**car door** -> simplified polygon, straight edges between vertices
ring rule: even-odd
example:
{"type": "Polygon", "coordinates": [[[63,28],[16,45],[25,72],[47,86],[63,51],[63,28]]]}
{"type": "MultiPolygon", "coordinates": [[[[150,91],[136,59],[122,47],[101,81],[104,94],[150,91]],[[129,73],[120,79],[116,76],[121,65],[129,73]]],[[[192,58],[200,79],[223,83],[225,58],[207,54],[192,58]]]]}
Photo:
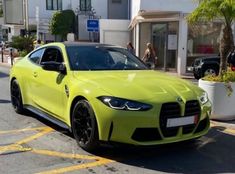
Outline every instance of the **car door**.
{"type": "Polygon", "coordinates": [[[24,71],[22,71],[24,77],[23,82],[24,80],[25,91],[27,91],[28,92],[23,95],[27,96],[26,99],[25,103],[29,104],[30,105],[35,106],[33,102],[34,94],[33,88],[36,78],[35,80],[36,75],[35,72],[36,72],[41,68],[40,65],[40,61],[45,50],[44,48],[37,50],[31,53],[28,57],[28,60],[30,60],[26,62],[28,62],[24,68],[24,71]]]}
{"type": "MultiPolygon", "coordinates": [[[[38,108],[49,114],[61,119],[63,114],[63,106],[62,95],[64,95],[64,79],[66,75],[59,72],[53,71],[49,71],[45,70],[41,67],[37,69],[36,68],[34,73],[33,74],[35,79],[34,82],[33,89],[34,97],[33,95],[33,100],[37,108],[38,108]]],[[[44,53],[40,62],[40,66],[43,62],[55,61],[56,62],[62,63],[64,62],[62,54],[59,48],[55,47],[49,47],[45,49],[44,53]]]]}

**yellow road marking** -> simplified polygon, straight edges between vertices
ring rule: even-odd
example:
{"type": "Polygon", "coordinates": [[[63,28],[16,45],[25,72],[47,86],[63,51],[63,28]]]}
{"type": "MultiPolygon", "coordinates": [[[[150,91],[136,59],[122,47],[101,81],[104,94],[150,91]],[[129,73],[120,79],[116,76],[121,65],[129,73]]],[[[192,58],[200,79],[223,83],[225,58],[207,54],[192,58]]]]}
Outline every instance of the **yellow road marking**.
{"type": "Polygon", "coordinates": [[[6,146],[0,146],[0,155],[3,154],[8,151],[19,151],[20,152],[29,151],[33,150],[30,148],[25,148],[20,145],[14,144],[6,146]]]}
{"type": "Polygon", "coordinates": [[[54,129],[47,127],[39,127],[37,128],[28,128],[17,130],[4,131],[0,131],[0,134],[5,134],[18,133],[28,131],[32,131],[36,130],[40,131],[40,132],[32,136],[30,136],[26,138],[9,145],[5,146],[0,146],[0,155],[6,152],[11,151],[22,152],[29,151],[32,153],[37,154],[50,156],[67,158],[76,159],[95,160],[95,162],[92,162],[78,165],[61,168],[43,172],[40,173],[42,174],[46,174],[61,173],[82,169],[102,165],[113,162],[115,161],[111,160],[100,157],[85,155],[73,154],[63,153],[54,151],[35,149],[24,147],[21,145],[24,144],[34,140],[46,134],[50,133],[54,129]]]}
{"type": "Polygon", "coordinates": [[[44,130],[34,135],[24,139],[17,142],[14,143],[19,145],[22,144],[27,143],[44,135],[53,131],[53,129],[48,127],[47,127],[43,129],[44,130]]]}
{"type": "Polygon", "coordinates": [[[4,131],[0,131],[0,134],[5,134],[18,133],[28,131],[41,130],[45,129],[46,128],[48,127],[39,127],[37,128],[26,128],[18,130],[14,130],[4,131]]]}
{"type": "Polygon", "coordinates": [[[215,127],[216,129],[216,126],[222,127],[225,129],[219,131],[226,133],[233,135],[235,135],[235,129],[227,128],[222,125],[218,124],[214,123],[216,122],[212,122],[210,123],[212,128],[215,127]]]}
{"type": "Polygon", "coordinates": [[[85,155],[72,154],[64,153],[53,151],[45,150],[41,150],[33,149],[31,152],[38,154],[52,156],[58,157],[69,158],[83,159],[92,160],[96,160],[103,159],[103,158],[91,156],[85,155]]]}
{"type": "Polygon", "coordinates": [[[113,162],[114,162],[114,161],[106,159],[104,159],[94,162],[87,163],[74,166],[67,167],[53,170],[43,172],[37,173],[40,174],[58,174],[62,173],[69,172],[73,171],[87,168],[92,167],[94,167],[106,164],[113,162]]]}
{"type": "Polygon", "coordinates": [[[226,128],[226,129],[221,132],[223,132],[233,135],[235,135],[235,130],[234,129],[230,129],[226,128]]]}
{"type": "MultiPolygon", "coordinates": [[[[18,132],[21,132],[22,130],[26,131],[37,130],[42,130],[42,131],[32,136],[26,138],[14,143],[15,144],[11,144],[6,146],[0,146],[0,154],[1,154],[7,151],[28,151],[33,149],[29,148],[25,148],[21,146],[22,144],[27,143],[44,135],[52,131],[53,131],[53,129],[48,127],[43,127],[39,128],[31,128],[27,130],[23,129],[19,130],[18,132]]],[[[9,131],[7,132],[14,133],[18,131],[16,130],[12,130],[14,131],[9,131]]]]}

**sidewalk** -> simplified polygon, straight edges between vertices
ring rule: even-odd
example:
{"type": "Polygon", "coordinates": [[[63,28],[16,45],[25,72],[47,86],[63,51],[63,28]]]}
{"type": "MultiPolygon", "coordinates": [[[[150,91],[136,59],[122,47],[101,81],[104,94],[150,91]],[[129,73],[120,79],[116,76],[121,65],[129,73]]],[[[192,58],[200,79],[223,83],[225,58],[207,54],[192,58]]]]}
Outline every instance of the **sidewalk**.
{"type": "Polygon", "coordinates": [[[0,66],[11,68],[11,64],[4,62],[5,63],[0,62],[0,66]]]}
{"type": "MultiPolygon", "coordinates": [[[[180,75],[176,72],[165,72],[166,74],[174,76],[179,77],[183,79],[194,80],[195,79],[193,75],[194,74],[190,74],[180,75]]],[[[164,72],[163,70],[162,72],[164,72]]]]}

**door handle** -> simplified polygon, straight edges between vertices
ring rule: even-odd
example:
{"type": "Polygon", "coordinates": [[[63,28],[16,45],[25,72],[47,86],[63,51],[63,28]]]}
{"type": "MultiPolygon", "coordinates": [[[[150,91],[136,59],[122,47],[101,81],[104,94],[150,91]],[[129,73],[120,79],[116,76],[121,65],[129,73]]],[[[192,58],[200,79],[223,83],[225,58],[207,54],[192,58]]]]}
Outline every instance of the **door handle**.
{"type": "Polygon", "coordinates": [[[39,76],[38,75],[37,72],[34,72],[33,75],[35,77],[39,76]]]}

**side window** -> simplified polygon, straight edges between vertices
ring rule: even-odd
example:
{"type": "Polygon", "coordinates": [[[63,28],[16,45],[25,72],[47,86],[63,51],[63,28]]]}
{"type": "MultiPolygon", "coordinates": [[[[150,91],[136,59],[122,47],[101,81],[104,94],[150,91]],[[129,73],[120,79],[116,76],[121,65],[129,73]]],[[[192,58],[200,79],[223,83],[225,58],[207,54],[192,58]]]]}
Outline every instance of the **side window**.
{"type": "Polygon", "coordinates": [[[29,56],[30,61],[32,61],[34,63],[39,64],[40,60],[45,49],[42,49],[38,50],[33,53],[29,56]]]}
{"type": "Polygon", "coordinates": [[[42,57],[41,63],[42,62],[48,62],[52,61],[61,63],[63,62],[63,58],[61,53],[60,50],[59,50],[56,48],[50,48],[46,49],[42,57]]]}

